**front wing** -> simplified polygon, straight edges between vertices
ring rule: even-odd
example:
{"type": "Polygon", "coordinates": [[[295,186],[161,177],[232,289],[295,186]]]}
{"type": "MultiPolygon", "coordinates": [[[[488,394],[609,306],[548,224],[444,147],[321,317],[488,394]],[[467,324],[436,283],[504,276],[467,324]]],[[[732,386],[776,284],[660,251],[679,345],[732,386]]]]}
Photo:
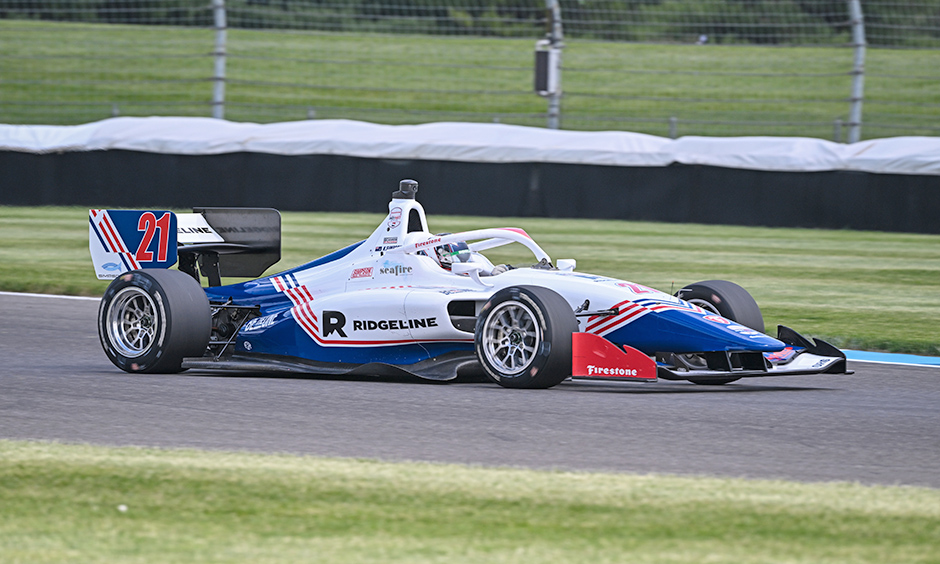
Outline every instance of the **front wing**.
{"type": "Polygon", "coordinates": [[[577,333],[573,335],[574,354],[572,372],[574,379],[585,379],[645,381],[668,380],[688,380],[700,383],[723,383],[737,378],[821,374],[853,374],[848,368],[845,355],[837,348],[824,341],[815,338],[812,342],[786,326],[779,326],[777,338],[788,346],[784,350],[772,353],[723,351],[688,354],[659,353],[655,360],[628,346],[623,346],[621,350],[604,339],[587,333],[577,333]]]}

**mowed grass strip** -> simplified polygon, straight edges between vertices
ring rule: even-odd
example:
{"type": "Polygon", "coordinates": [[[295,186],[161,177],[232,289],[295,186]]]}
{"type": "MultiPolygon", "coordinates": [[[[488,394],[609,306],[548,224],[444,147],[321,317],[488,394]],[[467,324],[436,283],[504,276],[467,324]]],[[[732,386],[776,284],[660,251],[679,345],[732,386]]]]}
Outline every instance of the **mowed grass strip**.
{"type": "Polygon", "coordinates": [[[851,483],[803,484],[789,482],[476,468],[445,464],[384,462],[275,455],[124,448],[0,441],[0,560],[7,562],[412,562],[692,562],[729,563],[802,562],[938,563],[937,540],[940,536],[940,491],[925,488],[865,486],[851,483]]]}
{"type": "MultiPolygon", "coordinates": [[[[932,355],[940,354],[940,236],[915,234],[854,231],[769,228],[597,220],[436,216],[428,209],[432,232],[454,232],[482,227],[518,226],[526,229],[554,259],[576,258],[579,271],[608,275],[673,293],[685,284],[708,279],[727,279],[742,285],[752,293],[763,309],[767,331],[773,334],[778,323],[789,326],[807,335],[824,338],[841,347],[932,355]]],[[[108,283],[96,280],[89,257],[87,209],[81,208],[0,207],[0,290],[101,296],[108,283]]],[[[291,268],[368,237],[384,217],[378,214],[343,213],[282,212],[282,260],[269,273],[291,268]]],[[[523,264],[532,260],[526,249],[516,245],[486,252],[493,261],[523,264]]]]}
{"type": "MultiPolygon", "coordinates": [[[[286,121],[306,119],[310,109],[320,118],[348,118],[391,123],[464,120],[492,121],[544,127],[547,102],[533,93],[533,38],[521,39],[229,29],[227,49],[226,118],[238,121],[286,121]]],[[[850,48],[665,45],[568,40],[564,49],[562,127],[569,129],[621,129],[668,136],[670,117],[678,119],[677,135],[789,135],[834,138],[837,119],[847,123],[854,56],[850,48]]],[[[57,22],[0,20],[0,123],[72,124],[105,119],[116,108],[120,115],[210,115],[212,90],[214,32],[210,29],[57,22]]],[[[925,69],[940,68],[940,50],[869,49],[866,58],[864,136],[937,135],[939,77],[925,69]]]]}

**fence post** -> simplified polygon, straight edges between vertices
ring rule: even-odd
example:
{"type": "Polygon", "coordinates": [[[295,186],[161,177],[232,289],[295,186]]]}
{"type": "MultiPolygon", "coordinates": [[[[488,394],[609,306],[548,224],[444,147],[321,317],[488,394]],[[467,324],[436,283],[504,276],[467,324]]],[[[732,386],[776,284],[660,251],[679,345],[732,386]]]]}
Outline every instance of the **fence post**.
{"type": "Polygon", "coordinates": [[[848,5],[851,21],[854,52],[854,59],[851,101],[848,124],[848,143],[854,143],[860,141],[862,120],[862,106],[864,95],[864,67],[866,43],[864,21],[860,0],[849,0],[848,5]]]}
{"type": "Polygon", "coordinates": [[[548,96],[548,114],[547,127],[551,129],[559,129],[561,113],[560,105],[561,95],[561,52],[563,35],[560,5],[558,0],[546,0],[546,4],[547,14],[550,19],[548,37],[551,49],[558,49],[558,88],[548,96]]]}
{"type": "Polygon", "coordinates": [[[214,19],[215,39],[214,60],[213,92],[212,103],[212,117],[218,119],[224,119],[225,87],[227,29],[225,5],[224,0],[212,0],[212,4],[214,19]]]}

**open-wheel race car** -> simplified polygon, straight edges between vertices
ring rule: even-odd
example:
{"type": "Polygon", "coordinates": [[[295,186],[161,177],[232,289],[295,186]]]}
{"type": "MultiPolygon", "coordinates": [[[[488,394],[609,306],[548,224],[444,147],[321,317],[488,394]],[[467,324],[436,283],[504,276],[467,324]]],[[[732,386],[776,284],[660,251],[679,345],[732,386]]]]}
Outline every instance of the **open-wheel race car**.
{"type": "Polygon", "coordinates": [[[843,352],[823,341],[806,339],[791,329],[779,326],[776,338],[766,335],[760,308],[742,287],[727,281],[713,280],[686,285],[673,296],[629,281],[575,271],[575,260],[554,261],[522,228],[489,228],[449,234],[432,234],[422,205],[416,199],[417,183],[406,179],[392,196],[387,216],[369,238],[282,273],[224,286],[222,276],[259,277],[280,258],[280,215],[276,210],[249,208],[196,208],[192,214],[174,214],[168,211],[90,210],[90,247],[98,278],[113,279],[99,304],[98,329],[103,350],[116,366],[128,372],[172,373],[191,368],[265,372],[394,376],[410,375],[441,381],[484,376],[507,388],[548,388],[570,378],[637,381],[686,380],[699,384],[725,384],[741,378],[824,373],[849,373],[843,352]],[[507,244],[520,244],[534,255],[527,265],[494,265],[482,252],[507,244]]]}

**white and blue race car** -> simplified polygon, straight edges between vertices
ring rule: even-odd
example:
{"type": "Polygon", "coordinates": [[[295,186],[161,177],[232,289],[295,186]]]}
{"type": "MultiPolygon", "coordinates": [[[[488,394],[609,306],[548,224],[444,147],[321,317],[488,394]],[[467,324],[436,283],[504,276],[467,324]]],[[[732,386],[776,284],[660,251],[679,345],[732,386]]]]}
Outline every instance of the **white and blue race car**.
{"type": "Polygon", "coordinates": [[[280,215],[276,210],[245,208],[196,208],[193,214],[174,214],[168,211],[90,210],[90,249],[99,278],[113,279],[101,301],[97,327],[103,349],[115,366],[128,372],[173,373],[191,368],[300,373],[394,376],[411,375],[440,381],[485,377],[507,388],[549,388],[569,378],[637,381],[686,380],[700,384],[723,384],[747,377],[848,372],[844,353],[824,341],[807,339],[781,325],[776,338],[766,335],[760,309],[744,288],[730,282],[713,280],[687,285],[674,295],[622,280],[575,271],[575,260],[553,260],[524,230],[516,228],[490,228],[450,234],[432,234],[422,205],[416,199],[417,183],[406,179],[392,196],[387,217],[367,239],[285,272],[231,285],[220,285],[222,276],[259,276],[280,258],[280,215]],[[483,252],[507,244],[520,244],[534,255],[527,265],[494,265],[483,252]]]}

